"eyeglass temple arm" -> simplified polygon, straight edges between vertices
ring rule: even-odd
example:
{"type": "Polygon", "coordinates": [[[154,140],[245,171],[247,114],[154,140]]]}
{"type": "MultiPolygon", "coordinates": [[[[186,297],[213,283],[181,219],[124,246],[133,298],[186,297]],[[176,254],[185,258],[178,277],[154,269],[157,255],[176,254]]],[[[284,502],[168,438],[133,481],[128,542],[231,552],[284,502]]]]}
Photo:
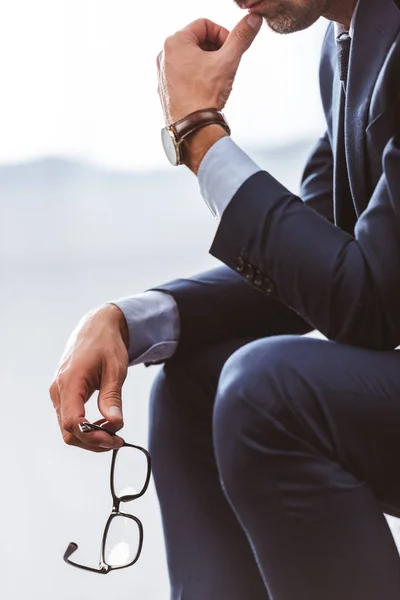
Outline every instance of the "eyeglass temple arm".
{"type": "Polygon", "coordinates": [[[88,571],[100,574],[107,574],[110,570],[108,566],[106,565],[97,569],[92,567],[89,567],[82,565],[70,560],[70,556],[78,549],[78,545],[72,541],[68,547],[64,554],[63,560],[67,563],[78,568],[88,571]]]}

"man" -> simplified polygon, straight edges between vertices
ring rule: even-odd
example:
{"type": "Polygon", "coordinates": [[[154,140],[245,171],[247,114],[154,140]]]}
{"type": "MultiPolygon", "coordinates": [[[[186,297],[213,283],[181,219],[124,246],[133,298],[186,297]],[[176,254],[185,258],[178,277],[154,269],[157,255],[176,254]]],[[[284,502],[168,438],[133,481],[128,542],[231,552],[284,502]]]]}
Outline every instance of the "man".
{"type": "Polygon", "coordinates": [[[400,354],[393,350],[400,344],[400,5],[399,0],[339,0],[262,0],[255,5],[252,0],[241,4],[252,11],[231,34],[211,22],[197,21],[168,39],[158,59],[159,91],[169,128],[164,131],[164,143],[171,162],[187,164],[198,175],[203,197],[220,221],[210,253],[227,265],[190,279],[175,281],[139,296],[102,307],[84,319],[70,341],[51,390],[65,442],[95,451],[111,445],[105,433],[81,434],[77,424],[85,420],[84,403],[97,388],[101,412],[117,431],[122,426],[121,389],[129,362],[167,362],[152,388],[150,446],[163,520],[173,600],[397,600],[400,595],[400,561],[382,511],[400,517],[400,483],[397,466],[400,453],[400,354]],[[300,198],[295,197],[233,144],[225,123],[212,111],[205,115],[203,109],[222,109],[228,97],[241,57],[261,28],[261,15],[276,32],[287,33],[308,27],[322,15],[331,21],[323,46],[320,79],[327,129],[306,166],[300,198]],[[194,131],[179,144],[180,128],[190,114],[194,131]],[[301,336],[314,328],[324,333],[326,341],[301,336]]]}

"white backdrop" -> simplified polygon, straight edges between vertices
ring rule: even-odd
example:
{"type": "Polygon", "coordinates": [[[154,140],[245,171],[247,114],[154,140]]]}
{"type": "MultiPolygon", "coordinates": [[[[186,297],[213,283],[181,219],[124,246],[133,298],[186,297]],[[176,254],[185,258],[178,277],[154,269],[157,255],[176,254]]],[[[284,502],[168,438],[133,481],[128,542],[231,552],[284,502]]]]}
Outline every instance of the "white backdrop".
{"type": "MultiPolygon", "coordinates": [[[[165,163],[158,139],[162,118],[157,93],[155,60],[167,36],[199,17],[208,17],[229,29],[246,14],[229,0],[202,0],[198,2],[153,0],[141,3],[127,0],[0,0],[0,77],[2,88],[0,119],[0,161],[11,162],[48,154],[66,155],[100,162],[109,167],[150,167],[165,163]]],[[[289,36],[278,36],[264,27],[242,64],[232,97],[226,111],[236,139],[263,142],[283,142],[321,132],[323,126],[317,88],[317,70],[319,49],[326,22],[322,21],[310,30],[289,36]]]]}

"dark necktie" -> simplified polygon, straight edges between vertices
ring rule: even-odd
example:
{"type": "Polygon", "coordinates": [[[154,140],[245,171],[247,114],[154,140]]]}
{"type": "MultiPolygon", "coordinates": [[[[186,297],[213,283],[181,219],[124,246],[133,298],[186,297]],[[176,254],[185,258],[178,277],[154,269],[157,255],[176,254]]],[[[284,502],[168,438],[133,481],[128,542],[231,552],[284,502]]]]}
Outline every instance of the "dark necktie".
{"type": "Polygon", "coordinates": [[[335,151],[335,197],[341,201],[335,203],[335,224],[349,233],[353,231],[358,213],[357,208],[353,200],[349,184],[349,179],[346,154],[345,124],[346,89],[348,77],[350,52],[351,48],[351,38],[348,33],[344,33],[336,38],[338,59],[339,77],[342,86],[342,90],[338,107],[338,120],[337,139],[335,151]]]}
{"type": "Polygon", "coordinates": [[[336,39],[338,56],[339,72],[339,77],[343,87],[344,92],[346,93],[347,80],[348,78],[349,62],[351,46],[351,38],[348,33],[344,33],[336,39]]]}

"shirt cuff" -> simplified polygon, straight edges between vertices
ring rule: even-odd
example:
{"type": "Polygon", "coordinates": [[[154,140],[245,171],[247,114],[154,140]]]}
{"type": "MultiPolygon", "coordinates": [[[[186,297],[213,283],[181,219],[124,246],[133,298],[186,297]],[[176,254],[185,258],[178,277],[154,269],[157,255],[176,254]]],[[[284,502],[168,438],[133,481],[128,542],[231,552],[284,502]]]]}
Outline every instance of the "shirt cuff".
{"type": "Polygon", "coordinates": [[[198,173],[198,178],[201,194],[207,205],[215,218],[221,219],[224,211],[241,186],[251,177],[258,172],[262,170],[244,151],[240,149],[230,137],[223,137],[214,144],[204,157],[200,165],[198,173]]]}
{"type": "Polygon", "coordinates": [[[180,332],[179,312],[174,298],[169,294],[157,291],[149,291],[134,296],[113,301],[112,304],[118,306],[125,316],[129,332],[129,360],[131,366],[146,363],[159,363],[171,358],[177,348],[180,332]]]}

